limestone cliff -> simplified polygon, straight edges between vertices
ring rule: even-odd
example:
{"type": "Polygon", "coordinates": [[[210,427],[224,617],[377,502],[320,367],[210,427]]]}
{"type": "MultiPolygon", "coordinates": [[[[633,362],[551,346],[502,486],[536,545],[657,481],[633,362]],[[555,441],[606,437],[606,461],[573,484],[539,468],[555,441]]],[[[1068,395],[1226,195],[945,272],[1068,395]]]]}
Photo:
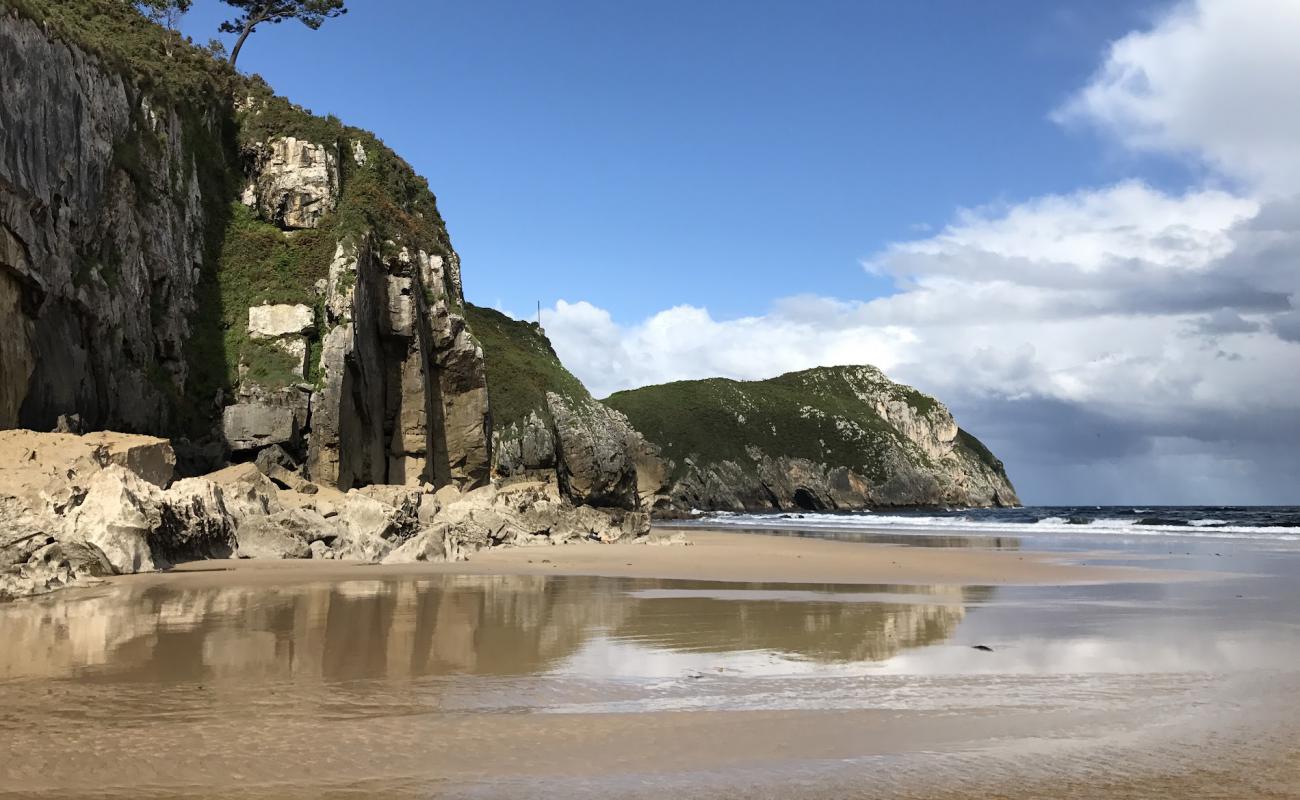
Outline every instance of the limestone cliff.
{"type": "Polygon", "coordinates": [[[466,489],[486,482],[491,458],[483,355],[466,327],[458,259],[426,183],[372,134],[306,112],[145,19],[119,0],[0,0],[0,426],[50,430],[59,424],[188,438],[182,455],[205,469],[276,446],[315,480],[347,488],[377,483],[454,483],[466,489]]]}
{"type": "Polygon", "coordinates": [[[678,509],[745,510],[790,509],[826,510],[889,506],[959,505],[966,506],[1006,506],[1020,503],[1002,465],[977,439],[959,428],[947,408],[932,397],[891,381],[874,366],[816,368],[751,383],[720,379],[678,382],[617,393],[604,400],[658,447],[669,464],[669,486],[662,502],[678,509]]]}
{"type": "Polygon", "coordinates": [[[536,324],[514,320],[494,310],[467,305],[467,311],[473,330],[485,350],[493,431],[494,470],[498,475],[507,476],[537,471],[556,472],[562,490],[575,502],[632,509],[640,507],[660,489],[664,469],[653,448],[630,426],[624,417],[594,399],[580,381],[563,367],[545,334],[536,324]]]}
{"type": "Polygon", "coordinates": [[[305,480],[345,490],[381,484],[481,487],[491,476],[551,475],[565,501],[609,508],[837,508],[899,504],[1009,504],[1017,501],[999,463],[978,441],[958,429],[943,406],[866,368],[815,370],[758,383],[690,382],[621,393],[601,404],[563,367],[540,329],[464,303],[460,262],[427,183],[371,133],[310,113],[144,18],[122,0],[0,0],[0,428],[119,430],[172,438],[179,473],[198,474],[234,461],[255,461],[287,487],[305,480]]]}

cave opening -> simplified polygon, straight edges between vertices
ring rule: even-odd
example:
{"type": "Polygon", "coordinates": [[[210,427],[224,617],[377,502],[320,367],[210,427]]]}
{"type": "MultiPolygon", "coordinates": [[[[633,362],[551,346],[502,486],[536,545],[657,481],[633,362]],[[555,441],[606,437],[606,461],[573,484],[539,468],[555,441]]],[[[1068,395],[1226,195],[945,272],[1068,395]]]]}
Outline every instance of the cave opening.
{"type": "Polygon", "coordinates": [[[819,511],[824,510],[824,506],[816,495],[806,488],[800,487],[794,493],[793,500],[797,507],[806,511],[819,511]]]}

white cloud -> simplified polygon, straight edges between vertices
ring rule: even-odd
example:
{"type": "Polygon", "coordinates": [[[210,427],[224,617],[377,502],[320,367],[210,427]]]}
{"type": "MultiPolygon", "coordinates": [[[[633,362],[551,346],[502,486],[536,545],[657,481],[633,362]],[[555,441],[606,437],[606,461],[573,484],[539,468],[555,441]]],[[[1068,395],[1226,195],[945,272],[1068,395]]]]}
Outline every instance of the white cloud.
{"type": "Polygon", "coordinates": [[[722,376],[744,379],[759,379],[817,364],[875,363],[887,369],[912,333],[890,325],[866,330],[851,317],[857,306],[819,298],[788,298],[768,315],[716,321],[704,307],[678,306],[658,313],[634,326],[619,326],[607,312],[586,302],[561,302],[543,313],[546,331],[564,362],[599,397],[617,390],[667,381],[722,376]],[[827,313],[815,314],[813,306],[825,306],[827,313]]]}
{"type": "Polygon", "coordinates": [[[1300,202],[1300,49],[1300,1],[1206,0],[1176,7],[1149,31],[1130,34],[1113,45],[1098,73],[1057,116],[1094,124],[1128,147],[1194,157],[1239,190],[1198,187],[1172,195],[1137,181],[956,213],[953,223],[933,235],[888,246],[864,266],[895,281],[896,294],[868,301],[805,296],[780,299],[762,316],[718,321],[703,307],[679,306],[626,326],[587,302],[560,303],[547,315],[546,328],[563,360],[599,395],[630,386],[717,375],[750,380],[816,365],[869,362],[942,398],[1003,457],[1029,501],[1255,502],[1296,500],[1294,475],[1300,472],[1300,202]]]}
{"type": "Polygon", "coordinates": [[[1292,194],[1300,184],[1300,87],[1295,77],[1300,74],[1300,3],[1295,0],[1203,0],[1179,5],[1150,30],[1130,33],[1113,44],[1095,78],[1056,113],[1059,120],[1088,122],[1115,136],[1123,145],[1139,150],[1180,153],[1200,158],[1217,171],[1264,192],[1292,194]]]}

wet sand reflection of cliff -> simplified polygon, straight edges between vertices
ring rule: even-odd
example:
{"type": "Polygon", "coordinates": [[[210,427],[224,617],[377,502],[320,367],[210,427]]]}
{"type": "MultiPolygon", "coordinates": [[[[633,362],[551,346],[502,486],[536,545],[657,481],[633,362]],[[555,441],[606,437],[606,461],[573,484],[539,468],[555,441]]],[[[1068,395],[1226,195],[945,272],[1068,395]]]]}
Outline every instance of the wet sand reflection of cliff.
{"type": "Polygon", "coordinates": [[[492,576],[442,576],[428,579],[357,581],[277,587],[237,586],[185,590],[166,586],[120,586],[81,596],[65,596],[0,608],[0,680],[71,677],[85,679],[170,682],[306,678],[325,680],[400,679],[434,675],[530,675],[553,669],[590,639],[605,637],[645,646],[687,652],[771,651],[817,661],[871,661],[887,659],[905,648],[935,643],[950,636],[964,617],[966,603],[987,599],[992,589],[951,587],[838,587],[841,592],[884,592],[883,601],[836,601],[836,587],[811,587],[813,594],[731,585],[729,595],[717,596],[717,584],[587,577],[492,576]],[[667,595],[638,595],[648,590],[663,590],[667,595]]]}

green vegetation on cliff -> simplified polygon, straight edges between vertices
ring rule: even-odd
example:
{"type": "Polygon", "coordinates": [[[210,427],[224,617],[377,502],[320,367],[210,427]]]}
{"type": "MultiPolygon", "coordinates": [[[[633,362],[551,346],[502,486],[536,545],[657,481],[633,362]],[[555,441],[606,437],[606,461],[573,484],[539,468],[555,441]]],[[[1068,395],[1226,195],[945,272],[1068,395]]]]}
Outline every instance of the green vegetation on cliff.
{"type": "Polygon", "coordinates": [[[229,65],[190,43],[179,34],[154,23],[141,14],[126,0],[0,0],[0,6],[9,6],[28,18],[44,25],[56,36],[99,58],[111,69],[130,78],[137,86],[156,98],[174,101],[204,102],[211,98],[213,89],[240,79],[229,65]]]}
{"type": "Polygon", "coordinates": [[[549,341],[535,323],[518,321],[492,309],[466,304],[466,316],[473,332],[483,348],[486,365],[489,400],[495,428],[504,429],[513,423],[521,423],[534,411],[545,421],[552,421],[546,402],[546,392],[553,392],[572,400],[575,406],[591,401],[591,395],[576,377],[564,368],[549,341]]]}
{"type": "Polygon", "coordinates": [[[999,459],[977,438],[963,429],[959,429],[955,442],[958,449],[965,452],[995,473],[1005,478],[1006,474],[1003,462],[999,459]]]}
{"type": "MultiPolygon", "coordinates": [[[[789,373],[762,382],[715,379],[676,382],[615,393],[603,402],[626,415],[633,426],[662,449],[663,454],[674,462],[673,478],[680,478],[689,471],[688,460],[701,464],[731,461],[748,472],[757,469],[751,448],[773,457],[803,458],[823,465],[848,467],[874,481],[887,480],[889,454],[906,451],[918,465],[927,466],[928,457],[906,444],[906,438],[879,412],[879,406],[898,402],[908,407],[912,415],[923,420],[941,412],[941,407],[933,397],[889,380],[872,367],[828,367],[789,373]]],[[[962,434],[987,453],[974,437],[962,434]]]]}
{"type": "MultiPolygon", "coordinates": [[[[268,343],[252,340],[248,334],[248,308],[262,304],[302,304],[314,307],[318,324],[323,315],[322,299],[314,290],[315,281],[325,277],[336,246],[335,240],[328,230],[316,229],[286,232],[257,218],[250,209],[239,203],[232,203],[216,276],[221,298],[222,324],[227,386],[239,381],[238,367],[241,363],[247,368],[246,379],[269,389],[277,389],[303,380],[288,354],[268,343]]],[[[310,364],[314,365],[321,336],[317,335],[308,338],[312,347],[310,364]]]]}

